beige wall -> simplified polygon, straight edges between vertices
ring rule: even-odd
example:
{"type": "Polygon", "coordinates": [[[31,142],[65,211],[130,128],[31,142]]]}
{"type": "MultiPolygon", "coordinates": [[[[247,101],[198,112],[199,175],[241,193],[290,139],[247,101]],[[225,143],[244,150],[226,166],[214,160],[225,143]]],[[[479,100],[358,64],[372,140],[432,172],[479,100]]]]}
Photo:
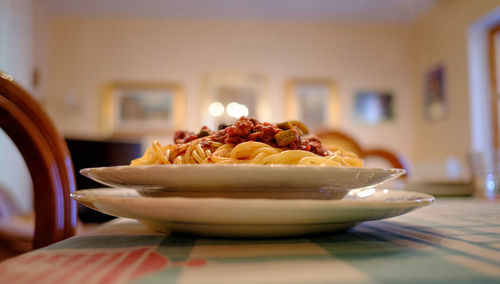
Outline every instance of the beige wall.
{"type": "Polygon", "coordinates": [[[0,2],[0,69],[14,76],[21,85],[30,92],[33,91],[31,83],[31,73],[33,66],[34,59],[33,54],[33,10],[32,0],[7,0],[0,2]]]}
{"type": "MultiPolygon", "coordinates": [[[[189,106],[186,127],[195,129],[202,124],[200,113],[203,75],[220,71],[262,74],[267,77],[267,88],[273,112],[263,119],[278,121],[284,117],[282,104],[284,83],[291,78],[328,78],[337,82],[343,111],[341,127],[361,140],[363,144],[385,146],[402,152],[410,157],[413,165],[425,176],[447,175],[445,161],[450,157],[457,157],[465,170],[465,155],[471,148],[470,135],[469,90],[467,56],[467,30],[470,24],[500,5],[500,0],[465,0],[443,1],[421,17],[410,27],[317,23],[171,21],[163,20],[61,17],[50,18],[37,1],[23,0],[0,1],[0,69],[12,73],[21,84],[44,102],[60,130],[71,136],[101,137],[100,105],[103,85],[114,80],[174,81],[186,85],[189,106]],[[392,90],[397,95],[396,123],[368,126],[355,123],[351,119],[352,96],[355,91],[363,89],[392,90]],[[449,104],[449,115],[440,122],[428,122],[423,119],[423,84],[425,71],[439,62],[446,67],[449,104]],[[35,65],[41,70],[41,83],[36,91],[31,85],[31,73],[35,65]]],[[[31,180],[20,156],[3,132],[0,132],[0,154],[8,164],[0,164],[0,185],[11,191],[24,211],[31,207],[31,180]]]]}
{"type": "Polygon", "coordinates": [[[357,137],[365,145],[385,146],[411,156],[414,133],[406,131],[413,128],[409,80],[408,28],[391,25],[364,25],[317,23],[181,21],[147,19],[117,18],[58,17],[50,22],[50,55],[49,108],[60,129],[67,134],[80,136],[84,135],[99,136],[100,116],[99,111],[104,85],[114,80],[179,82],[185,86],[187,92],[188,112],[186,127],[191,129],[200,127],[202,123],[200,114],[203,78],[209,72],[235,72],[261,74],[267,78],[268,102],[273,110],[259,119],[277,121],[284,118],[284,86],[286,81],[293,78],[327,78],[337,82],[340,95],[342,128],[357,137]],[[356,90],[388,90],[396,93],[396,122],[375,126],[362,125],[351,121],[352,96],[356,90]],[[65,105],[65,96],[72,106],[65,105]]]}
{"type": "Polygon", "coordinates": [[[432,9],[417,20],[412,27],[411,34],[411,52],[413,99],[415,118],[414,128],[415,136],[415,154],[418,161],[432,171],[437,171],[428,165],[432,163],[442,162],[451,157],[456,157],[460,162],[465,172],[467,166],[466,157],[471,148],[471,134],[469,103],[469,81],[467,45],[467,34],[469,26],[481,17],[500,5],[500,0],[481,0],[477,1],[463,0],[441,1],[432,9]],[[448,114],[443,120],[430,122],[425,120],[423,116],[424,77],[427,71],[437,64],[442,64],[446,68],[445,82],[447,95],[449,103],[448,114]]]}
{"type": "MultiPolygon", "coordinates": [[[[440,1],[437,6],[422,16],[410,27],[317,23],[181,21],[135,19],[59,17],[51,18],[48,26],[49,17],[37,1],[0,1],[0,68],[15,75],[17,79],[37,97],[43,100],[59,129],[71,136],[101,137],[100,104],[104,84],[114,80],[173,81],[181,83],[186,87],[189,107],[185,127],[197,129],[202,123],[200,114],[203,76],[208,73],[222,71],[262,74],[266,76],[269,99],[273,112],[263,119],[277,121],[284,117],[282,104],[284,83],[291,78],[328,78],[337,82],[343,111],[341,128],[354,135],[366,145],[385,146],[407,154],[419,175],[429,178],[446,176],[446,159],[456,157],[461,164],[463,174],[466,169],[465,155],[471,148],[470,135],[469,90],[467,56],[467,30],[470,24],[500,5],[499,0],[468,0],[440,1]],[[392,90],[397,95],[396,123],[373,126],[365,126],[353,122],[351,110],[353,92],[362,89],[392,90]],[[446,84],[449,102],[449,113],[444,120],[437,122],[425,121],[423,117],[423,84],[425,72],[433,65],[443,63],[447,72],[446,84]],[[30,84],[31,72],[34,65],[41,69],[41,85],[35,91],[30,84]]],[[[8,157],[9,164],[1,165],[0,183],[12,191],[25,211],[30,207],[31,182],[21,158],[4,134],[0,132],[0,156],[8,157]]]]}
{"type": "MultiPolygon", "coordinates": [[[[36,98],[40,98],[39,89],[35,89],[32,83],[32,73],[35,66],[46,67],[46,55],[43,43],[46,38],[47,16],[44,10],[33,0],[2,0],[0,4],[0,70],[13,75],[17,83],[30,92],[36,98]]],[[[30,212],[32,205],[32,183],[29,172],[19,151],[4,131],[0,129],[0,190],[5,190],[10,193],[22,212],[30,212]]]]}

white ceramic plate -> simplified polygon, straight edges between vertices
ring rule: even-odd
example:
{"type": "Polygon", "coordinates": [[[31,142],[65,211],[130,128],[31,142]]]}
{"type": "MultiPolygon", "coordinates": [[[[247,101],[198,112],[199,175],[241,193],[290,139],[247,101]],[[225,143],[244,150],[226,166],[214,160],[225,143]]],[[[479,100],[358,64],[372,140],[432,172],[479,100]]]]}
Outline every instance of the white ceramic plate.
{"type": "Polygon", "coordinates": [[[341,199],[349,190],[377,185],[400,176],[406,172],[401,169],[338,167],[304,166],[275,165],[269,166],[241,164],[231,165],[223,165],[203,164],[201,165],[174,165],[126,166],[91,168],[81,170],[80,173],[103,184],[115,187],[134,188],[145,196],[210,197],[253,198],[257,197],[277,199],[341,199]]]}
{"type": "Polygon", "coordinates": [[[156,230],[163,232],[169,231],[206,236],[225,237],[243,237],[247,238],[295,236],[338,231],[348,229],[364,221],[377,220],[397,216],[432,203],[435,199],[431,195],[415,192],[367,189],[351,191],[344,200],[280,200],[258,199],[196,198],[183,198],[179,197],[161,198],[142,197],[135,190],[127,189],[110,188],[106,189],[83,190],[72,193],[72,198],[89,207],[106,214],[135,219],[156,230]]]}

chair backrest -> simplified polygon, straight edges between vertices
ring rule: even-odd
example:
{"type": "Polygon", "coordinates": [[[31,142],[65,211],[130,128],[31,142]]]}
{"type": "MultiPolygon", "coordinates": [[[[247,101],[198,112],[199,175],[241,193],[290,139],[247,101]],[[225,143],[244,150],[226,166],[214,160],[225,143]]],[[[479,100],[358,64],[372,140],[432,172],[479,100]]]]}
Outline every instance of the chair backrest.
{"type": "Polygon", "coordinates": [[[15,83],[11,75],[0,72],[0,126],[15,144],[22,155],[28,167],[33,182],[34,192],[35,232],[33,243],[34,248],[42,247],[74,235],[76,228],[76,203],[70,199],[70,193],[75,190],[74,174],[71,159],[66,144],[40,105],[28,93],[15,83]]]}
{"type": "Polygon", "coordinates": [[[346,150],[353,152],[360,157],[365,159],[374,158],[381,159],[385,161],[392,167],[405,169],[406,173],[403,177],[410,175],[408,163],[402,158],[395,154],[391,151],[386,149],[378,148],[367,149],[362,147],[355,139],[351,137],[347,134],[337,130],[322,130],[316,134],[321,140],[325,146],[339,146],[346,150]]]}
{"type": "Polygon", "coordinates": [[[363,150],[361,146],[352,138],[346,134],[340,131],[334,130],[322,130],[316,134],[321,140],[324,145],[330,146],[338,146],[345,150],[352,152],[358,155],[358,156],[362,156],[363,150]]]}

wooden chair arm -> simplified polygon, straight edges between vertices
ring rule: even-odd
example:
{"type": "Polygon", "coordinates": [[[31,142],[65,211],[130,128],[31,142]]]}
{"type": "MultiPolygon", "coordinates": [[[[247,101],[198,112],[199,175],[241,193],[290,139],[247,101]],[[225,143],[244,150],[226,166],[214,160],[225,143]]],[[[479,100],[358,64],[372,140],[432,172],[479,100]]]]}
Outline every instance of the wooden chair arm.
{"type": "Polygon", "coordinates": [[[42,247],[74,235],[76,226],[76,203],[70,199],[69,194],[75,190],[74,174],[71,159],[65,143],[42,108],[30,95],[14,82],[11,76],[0,72],[0,126],[12,140],[22,155],[28,167],[34,187],[35,232],[33,244],[34,248],[42,247]]]}

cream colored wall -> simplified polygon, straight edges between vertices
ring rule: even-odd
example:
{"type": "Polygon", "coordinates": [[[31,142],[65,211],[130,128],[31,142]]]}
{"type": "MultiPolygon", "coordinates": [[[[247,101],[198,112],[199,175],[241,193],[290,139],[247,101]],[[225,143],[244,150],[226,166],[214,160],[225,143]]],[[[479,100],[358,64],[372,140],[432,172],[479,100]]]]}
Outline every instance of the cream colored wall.
{"type": "Polygon", "coordinates": [[[192,129],[200,127],[202,123],[200,113],[204,76],[211,72],[238,72],[264,75],[267,79],[268,102],[272,110],[259,118],[263,120],[278,121],[284,117],[284,88],[286,81],[295,78],[314,78],[331,79],[337,82],[342,106],[342,128],[356,137],[365,145],[385,146],[408,155],[412,155],[414,136],[409,130],[413,127],[409,77],[408,28],[394,25],[369,25],[283,22],[250,22],[196,21],[120,18],[55,17],[50,23],[50,48],[49,109],[63,133],[74,136],[100,136],[100,106],[104,85],[114,80],[179,82],[186,87],[188,107],[185,127],[192,129]],[[353,93],[358,90],[388,90],[396,93],[396,122],[375,126],[368,126],[354,123],[351,116],[353,93]]]}
{"type": "Polygon", "coordinates": [[[14,76],[17,81],[26,89],[31,92],[32,91],[31,78],[31,72],[33,65],[33,12],[32,0],[3,0],[0,4],[0,69],[14,76]]]}
{"type": "Polygon", "coordinates": [[[467,175],[467,164],[466,155],[471,151],[471,134],[469,103],[469,78],[467,45],[467,34],[470,24],[500,5],[500,0],[483,0],[479,1],[461,0],[454,1],[441,1],[433,8],[418,19],[413,25],[411,31],[410,53],[412,69],[412,77],[413,99],[415,118],[414,128],[415,136],[414,152],[419,166],[417,170],[425,171],[425,175],[440,176],[446,168],[445,162],[450,158],[458,160],[463,170],[463,175],[467,175]],[[424,119],[423,112],[424,77],[427,71],[437,64],[441,64],[445,67],[446,77],[445,81],[448,104],[448,114],[443,120],[430,122],[424,119]]]}
{"type": "MultiPolygon", "coordinates": [[[[32,72],[35,65],[45,66],[43,49],[41,43],[47,34],[43,29],[47,24],[45,11],[33,0],[1,0],[0,5],[0,70],[12,75],[20,85],[37,98],[40,98],[38,91],[32,84],[32,72]]],[[[19,151],[4,131],[0,129],[0,189],[5,190],[10,194],[22,212],[30,212],[32,207],[32,182],[26,165],[19,151]]]]}
{"type": "Polygon", "coordinates": [[[32,93],[43,106],[47,97],[48,71],[48,33],[50,15],[41,2],[37,0],[32,0],[33,10],[32,22],[33,24],[33,48],[32,52],[33,56],[33,67],[38,71],[39,77],[38,85],[33,89],[32,93]]]}

